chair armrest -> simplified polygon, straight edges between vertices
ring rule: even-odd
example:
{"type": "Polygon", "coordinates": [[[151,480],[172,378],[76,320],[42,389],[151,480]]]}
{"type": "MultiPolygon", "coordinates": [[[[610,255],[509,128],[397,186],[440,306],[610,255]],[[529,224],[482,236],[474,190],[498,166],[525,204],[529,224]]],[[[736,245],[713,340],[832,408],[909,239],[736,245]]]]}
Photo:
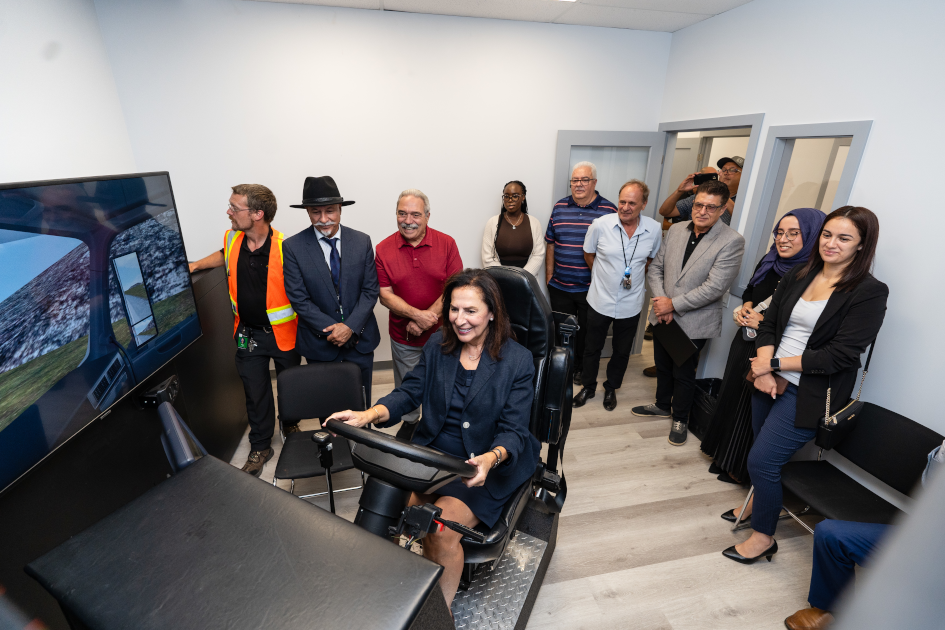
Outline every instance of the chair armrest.
{"type": "Polygon", "coordinates": [[[551,444],[557,444],[562,434],[565,410],[570,397],[571,389],[571,349],[560,347],[554,347],[549,356],[546,378],[544,407],[542,415],[542,423],[539,434],[541,441],[551,444]]]}

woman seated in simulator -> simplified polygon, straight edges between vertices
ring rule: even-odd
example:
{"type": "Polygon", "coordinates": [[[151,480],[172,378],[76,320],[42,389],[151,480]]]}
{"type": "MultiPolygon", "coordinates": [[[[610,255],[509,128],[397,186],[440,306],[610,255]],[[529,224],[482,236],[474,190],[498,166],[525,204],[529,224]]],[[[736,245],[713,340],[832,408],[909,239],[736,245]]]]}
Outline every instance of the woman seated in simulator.
{"type": "MultiPolygon", "coordinates": [[[[765,556],[769,561],[778,548],[773,537],[782,507],[781,469],[800,448],[815,437],[819,420],[824,417],[829,387],[831,414],[845,407],[855,387],[861,354],[874,342],[883,322],[889,288],[870,274],[879,232],[878,218],[867,208],[844,206],[827,215],[817,245],[806,264],[794,268],[783,277],[759,327],[756,343],[757,356],[750,361],[756,390],[752,399],[752,416],[755,441],[748,458],[748,469],[755,491],[745,511],[745,520],[749,519],[754,533],[744,542],[724,550],[723,555],[738,562],[751,563],[765,556]],[[783,394],[777,394],[780,378],[783,394]]],[[[728,520],[739,513],[740,507],[721,516],[728,520]]]]}
{"type": "Polygon", "coordinates": [[[502,203],[499,214],[490,218],[485,225],[481,250],[483,267],[504,266],[512,266],[523,268],[540,281],[544,264],[545,242],[541,222],[536,218],[528,214],[525,185],[521,181],[513,180],[505,185],[502,195],[502,203]]]}
{"type": "Polygon", "coordinates": [[[755,356],[755,338],[760,324],[764,319],[764,311],[781,279],[791,268],[806,263],[818,242],[818,237],[826,215],[822,211],[812,208],[800,208],[787,212],[772,229],[774,240],[770,249],[759,262],[742,297],[743,304],[734,311],[733,315],[738,328],[732,341],[715,411],[701,445],[702,451],[714,459],[710,472],[718,473],[718,480],[730,483],[741,483],[747,480],[747,458],[753,442],[751,407],[751,399],[754,386],[745,379],[750,359],[755,356]]]}
{"type": "MultiPolygon", "coordinates": [[[[423,414],[412,441],[464,459],[478,470],[474,477],[452,481],[432,495],[412,494],[409,505],[435,504],[443,509],[442,517],[472,527],[481,523],[492,529],[509,497],[534,474],[541,445],[528,429],[533,397],[534,364],[532,354],[513,340],[514,336],[498,284],[486,271],[468,268],[449,277],[444,288],[442,317],[448,324],[428,339],[417,367],[405,376],[402,385],[365,412],[347,410],[330,416],[357,427],[398,419],[423,404],[423,414]]],[[[460,534],[449,529],[428,535],[423,542],[423,556],[445,567],[439,583],[449,606],[460,582],[464,559],[460,534]]]]}

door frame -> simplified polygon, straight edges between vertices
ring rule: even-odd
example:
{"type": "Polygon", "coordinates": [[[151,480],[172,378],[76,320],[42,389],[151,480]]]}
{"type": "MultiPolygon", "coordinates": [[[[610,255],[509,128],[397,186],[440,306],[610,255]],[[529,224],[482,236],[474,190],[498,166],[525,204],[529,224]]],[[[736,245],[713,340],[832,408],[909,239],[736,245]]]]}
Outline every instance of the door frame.
{"type": "Polygon", "coordinates": [[[764,113],[758,113],[723,117],[677,121],[659,123],[658,131],[666,132],[662,177],[657,198],[656,211],[673,189],[673,183],[668,180],[671,174],[671,164],[665,164],[667,155],[671,161],[675,151],[678,132],[712,131],[750,127],[749,141],[742,170],[744,182],[734,206],[731,225],[737,229],[742,216],[749,182],[753,176],[754,158],[759,144],[764,117],[764,113]]]}
{"type": "MultiPolygon", "coordinates": [[[[558,130],[557,137],[554,178],[554,202],[569,195],[568,181],[570,177],[570,152],[572,146],[623,147],[649,147],[645,182],[652,192],[658,190],[661,177],[660,171],[663,159],[666,134],[658,132],[558,130]]],[[[657,205],[651,208],[649,203],[643,214],[652,217],[656,212],[657,205]]]]}
{"type": "Polygon", "coordinates": [[[767,248],[768,236],[774,224],[773,204],[776,209],[785,182],[795,139],[851,136],[850,147],[833,202],[831,210],[847,205],[866,146],[873,120],[774,126],[769,127],[763,153],[758,170],[759,174],[754,187],[744,233],[746,247],[742,267],[732,291],[744,292],[756,264],[767,248]]]}

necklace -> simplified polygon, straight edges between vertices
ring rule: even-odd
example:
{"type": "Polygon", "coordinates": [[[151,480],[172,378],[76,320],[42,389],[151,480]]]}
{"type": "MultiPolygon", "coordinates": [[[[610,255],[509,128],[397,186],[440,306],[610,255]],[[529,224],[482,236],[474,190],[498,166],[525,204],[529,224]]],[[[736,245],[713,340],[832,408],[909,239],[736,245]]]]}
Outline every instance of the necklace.
{"type": "Polygon", "coordinates": [[[479,353],[474,355],[473,354],[467,353],[468,360],[469,359],[474,361],[477,360],[481,357],[482,351],[481,347],[479,353]]]}
{"type": "Polygon", "coordinates": [[[505,216],[507,222],[511,225],[512,225],[512,229],[514,230],[518,227],[517,226],[521,224],[524,219],[524,214],[523,212],[519,218],[518,222],[513,224],[509,218],[507,212],[505,216]]]}

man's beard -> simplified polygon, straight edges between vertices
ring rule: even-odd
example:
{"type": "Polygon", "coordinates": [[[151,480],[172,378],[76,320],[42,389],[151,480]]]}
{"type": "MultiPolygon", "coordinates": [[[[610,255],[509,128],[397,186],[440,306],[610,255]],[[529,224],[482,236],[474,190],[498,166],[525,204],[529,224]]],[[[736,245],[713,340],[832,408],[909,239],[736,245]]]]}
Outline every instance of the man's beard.
{"type": "Polygon", "coordinates": [[[334,228],[337,224],[337,222],[329,222],[325,223],[319,222],[314,224],[315,229],[320,232],[324,236],[331,236],[334,228]]]}

